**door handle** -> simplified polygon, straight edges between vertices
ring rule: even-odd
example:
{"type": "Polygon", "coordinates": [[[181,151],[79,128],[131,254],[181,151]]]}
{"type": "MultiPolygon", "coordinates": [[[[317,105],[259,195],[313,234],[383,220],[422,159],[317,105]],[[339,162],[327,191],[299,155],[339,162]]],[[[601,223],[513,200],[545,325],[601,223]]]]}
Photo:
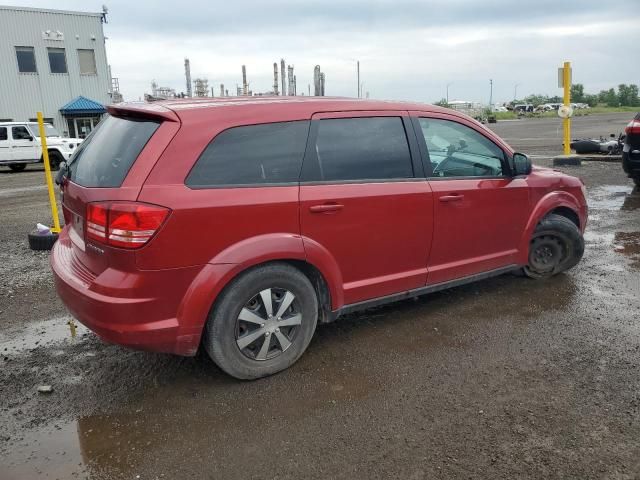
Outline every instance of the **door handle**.
{"type": "Polygon", "coordinates": [[[442,202],[448,202],[459,201],[463,199],[464,199],[464,195],[460,194],[451,194],[449,195],[445,195],[440,197],[439,200],[442,202]]]}
{"type": "Polygon", "coordinates": [[[314,205],[309,207],[310,213],[326,213],[338,211],[343,209],[345,205],[334,203],[330,204],[314,205]]]}

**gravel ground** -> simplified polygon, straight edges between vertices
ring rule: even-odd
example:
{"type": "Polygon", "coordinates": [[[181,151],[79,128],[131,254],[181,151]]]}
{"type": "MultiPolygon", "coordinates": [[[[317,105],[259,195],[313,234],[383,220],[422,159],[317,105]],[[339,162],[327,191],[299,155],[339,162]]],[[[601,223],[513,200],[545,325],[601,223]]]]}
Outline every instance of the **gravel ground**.
{"type": "MultiPolygon", "coordinates": [[[[575,269],[542,283],[508,275],[353,315],[319,328],[307,353],[291,370],[257,382],[238,382],[224,375],[205,357],[183,358],[132,351],[104,343],[82,328],[75,339],[68,338],[67,313],[54,293],[46,255],[29,251],[25,235],[38,221],[49,222],[42,170],[34,166],[21,173],[0,172],[0,362],[0,479],[79,478],[105,479],[202,478],[447,478],[567,478],[640,479],[640,197],[617,163],[593,162],[563,169],[584,179],[588,187],[590,213],[585,258],[575,269]],[[53,393],[37,393],[39,385],[52,385],[53,393]]],[[[533,155],[537,164],[550,165],[549,155],[560,152],[555,118],[497,123],[491,127],[517,149],[533,155]]],[[[628,121],[629,115],[599,115],[574,119],[575,137],[618,133],[628,121]]]]}

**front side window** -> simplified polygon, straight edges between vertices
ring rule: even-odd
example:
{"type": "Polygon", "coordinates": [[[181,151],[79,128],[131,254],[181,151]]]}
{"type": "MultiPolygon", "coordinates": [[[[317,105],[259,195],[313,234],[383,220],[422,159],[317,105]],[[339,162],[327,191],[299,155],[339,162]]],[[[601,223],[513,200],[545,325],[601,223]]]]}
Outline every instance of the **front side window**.
{"type": "Polygon", "coordinates": [[[26,127],[22,126],[16,126],[12,127],[12,138],[15,140],[28,140],[32,138],[32,136],[29,132],[26,127]]]}
{"type": "Polygon", "coordinates": [[[453,121],[427,118],[420,118],[419,121],[426,145],[432,172],[431,177],[494,177],[503,175],[503,167],[504,153],[498,146],[482,135],[469,127],[453,121]]]}
{"type": "Polygon", "coordinates": [[[311,168],[305,168],[305,181],[343,181],[403,179],[413,177],[413,170],[408,142],[401,117],[365,117],[355,118],[324,119],[318,121],[318,130],[315,151],[316,160],[311,168]]]}
{"type": "Polygon", "coordinates": [[[49,48],[47,49],[50,68],[50,73],[67,73],[67,68],[65,52],[65,48],[49,48]]]}
{"type": "Polygon", "coordinates": [[[8,140],[8,135],[7,128],[5,127],[0,127],[0,141],[4,141],[8,140]]]}
{"type": "Polygon", "coordinates": [[[253,185],[298,182],[307,140],[309,125],[308,121],[285,122],[236,127],[224,131],[215,137],[200,156],[185,182],[187,186],[204,188],[214,186],[253,185]]]}
{"type": "Polygon", "coordinates": [[[33,47],[15,46],[18,66],[19,73],[37,73],[35,55],[33,47]]]}
{"type": "Polygon", "coordinates": [[[95,58],[95,54],[93,49],[77,49],[78,54],[80,73],[83,74],[97,74],[96,63],[95,58]]]}

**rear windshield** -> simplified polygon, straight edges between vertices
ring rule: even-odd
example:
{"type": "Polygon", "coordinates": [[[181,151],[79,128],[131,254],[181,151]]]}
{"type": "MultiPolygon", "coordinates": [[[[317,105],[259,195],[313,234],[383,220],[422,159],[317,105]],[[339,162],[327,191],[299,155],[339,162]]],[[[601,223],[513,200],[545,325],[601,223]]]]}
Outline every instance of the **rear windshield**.
{"type": "Polygon", "coordinates": [[[159,126],[159,122],[155,121],[107,116],[85,140],[78,149],[70,162],[68,176],[70,180],[79,185],[87,187],[119,187],[136,159],[146,144],[153,135],[159,126]]]}

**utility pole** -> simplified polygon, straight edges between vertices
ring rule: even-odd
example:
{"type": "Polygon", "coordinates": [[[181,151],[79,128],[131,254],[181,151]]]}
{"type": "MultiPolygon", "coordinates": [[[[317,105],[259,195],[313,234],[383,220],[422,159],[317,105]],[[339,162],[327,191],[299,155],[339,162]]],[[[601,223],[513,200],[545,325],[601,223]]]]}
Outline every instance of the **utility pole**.
{"type": "Polygon", "coordinates": [[[452,84],[453,86],[453,82],[451,82],[446,85],[446,100],[447,106],[449,103],[449,88],[452,84]]]}
{"type": "Polygon", "coordinates": [[[361,98],[360,76],[360,63],[358,59],[357,64],[357,86],[358,84],[357,98],[361,98]]]}
{"type": "Polygon", "coordinates": [[[492,94],[493,80],[491,79],[489,80],[490,84],[490,92],[489,107],[492,112],[493,109],[492,94]]]}
{"type": "Polygon", "coordinates": [[[563,67],[559,68],[559,84],[561,77],[563,92],[563,101],[564,111],[566,111],[566,115],[561,115],[561,110],[559,109],[558,113],[563,119],[564,154],[565,155],[570,155],[571,153],[570,143],[571,137],[570,131],[571,127],[571,118],[572,112],[570,104],[570,95],[572,79],[571,63],[565,60],[563,67]]]}
{"type": "Polygon", "coordinates": [[[516,101],[517,97],[517,90],[518,86],[522,85],[520,83],[516,83],[514,86],[514,102],[516,101]]]}

